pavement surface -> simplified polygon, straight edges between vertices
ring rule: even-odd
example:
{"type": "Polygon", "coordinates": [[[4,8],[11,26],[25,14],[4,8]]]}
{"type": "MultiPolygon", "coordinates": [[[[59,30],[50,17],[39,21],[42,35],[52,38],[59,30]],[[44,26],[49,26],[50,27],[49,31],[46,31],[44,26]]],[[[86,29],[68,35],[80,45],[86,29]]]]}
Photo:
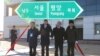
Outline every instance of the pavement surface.
{"type": "MultiPolygon", "coordinates": [[[[25,39],[22,39],[18,41],[15,46],[15,50],[14,51],[10,51],[7,55],[8,56],[29,56],[29,51],[28,44],[25,39]]],[[[85,56],[100,56],[100,44],[96,44],[84,43],[85,44],[79,43],[80,46],[82,50],[85,54],[85,56]]],[[[5,56],[5,55],[7,51],[10,47],[10,39],[6,39],[8,40],[1,40],[0,43],[0,56],[5,56]]],[[[51,43],[49,48],[50,48],[49,54],[50,53],[49,55],[52,56],[54,56],[54,40],[51,40],[51,43]]],[[[37,52],[37,56],[41,56],[41,51],[40,40],[38,41],[37,52]]],[[[64,56],[67,56],[66,52],[67,54],[67,43],[65,40],[64,45],[64,49],[63,47],[64,51],[64,56]]],[[[75,56],[82,56],[79,51],[78,52],[75,48],[75,56]]]]}

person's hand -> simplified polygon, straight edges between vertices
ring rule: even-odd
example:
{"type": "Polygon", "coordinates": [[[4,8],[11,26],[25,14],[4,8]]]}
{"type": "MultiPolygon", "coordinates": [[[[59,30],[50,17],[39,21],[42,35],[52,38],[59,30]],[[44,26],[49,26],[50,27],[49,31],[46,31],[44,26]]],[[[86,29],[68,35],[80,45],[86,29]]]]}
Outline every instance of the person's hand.
{"type": "Polygon", "coordinates": [[[74,42],[77,43],[78,43],[78,41],[74,42]]]}

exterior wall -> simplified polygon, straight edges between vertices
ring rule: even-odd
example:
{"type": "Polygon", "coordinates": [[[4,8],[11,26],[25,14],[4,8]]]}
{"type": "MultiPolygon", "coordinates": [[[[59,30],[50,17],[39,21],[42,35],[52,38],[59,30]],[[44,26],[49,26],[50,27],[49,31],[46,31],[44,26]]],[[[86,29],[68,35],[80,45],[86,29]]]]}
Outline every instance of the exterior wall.
{"type": "MultiPolygon", "coordinates": [[[[86,16],[88,17],[83,17],[83,22],[82,21],[81,19],[81,24],[79,24],[77,23],[80,23],[80,19],[79,21],[76,21],[76,27],[78,25],[78,27],[82,27],[82,23],[83,23],[83,36],[84,39],[92,39],[92,40],[96,39],[100,39],[100,35],[95,35],[94,32],[95,32],[94,29],[94,23],[100,22],[100,18],[99,20],[100,16],[86,16]]],[[[17,16],[11,16],[9,17],[5,17],[6,20],[4,20],[4,24],[5,22],[4,27],[4,38],[10,38],[8,37],[9,35],[9,30],[12,29],[7,26],[11,26],[10,27],[13,25],[21,26],[24,25],[29,25],[23,20],[22,20],[17,16]]],[[[57,22],[58,21],[60,20],[49,20],[49,22],[52,26],[52,28],[54,28],[57,22]]],[[[35,21],[39,30],[40,27],[40,24],[44,23],[43,22],[43,20],[35,20],[35,21]]],[[[68,20],[64,20],[62,21],[63,23],[64,28],[66,28],[68,25],[68,20]]],[[[20,35],[25,28],[20,28],[19,31],[19,35],[20,35]]],[[[27,33],[25,33],[22,38],[26,38],[27,33]]]]}
{"type": "MultiPolygon", "coordinates": [[[[9,32],[11,28],[11,26],[16,25],[16,26],[23,25],[29,25],[23,20],[22,20],[17,16],[7,16],[7,5],[11,5],[20,3],[26,1],[35,1],[33,0],[9,0],[9,2],[6,2],[4,7],[5,9],[5,13],[4,11],[5,15],[5,16],[4,20],[5,18],[4,23],[5,23],[4,26],[4,38],[9,38],[10,35],[9,32]],[[9,27],[10,27],[10,28],[9,29],[9,27]]],[[[60,20],[53,20],[49,20],[50,25],[51,23],[52,28],[54,28],[57,22],[58,21],[59,21],[60,20]]],[[[43,20],[35,20],[35,21],[37,25],[38,30],[40,28],[40,24],[44,23],[43,22],[43,20]]],[[[63,23],[62,27],[63,25],[64,27],[65,29],[68,25],[68,20],[63,20],[63,22],[61,19],[60,22],[61,20],[63,23]]],[[[21,34],[24,28],[20,28],[19,31],[19,36],[21,34]]],[[[27,33],[25,33],[22,38],[26,38],[27,33]]]]}
{"type": "MultiPolygon", "coordinates": [[[[4,24],[5,22],[4,27],[4,38],[9,38],[10,34],[11,27],[14,25],[19,26],[25,26],[23,25],[27,26],[29,24],[27,22],[21,19],[17,16],[12,16],[8,17],[5,17],[4,24]]],[[[33,20],[36,22],[36,26],[39,30],[40,27],[40,23],[41,25],[43,22],[43,20],[33,20]]],[[[49,20],[49,22],[52,27],[53,28],[54,28],[57,22],[58,21],[60,20],[49,20]]],[[[23,32],[26,27],[22,28],[17,28],[18,32],[18,36],[23,32]]],[[[64,28],[66,28],[68,24],[68,20],[64,20],[63,24],[64,28]]],[[[27,36],[27,32],[25,32],[25,33],[22,37],[22,38],[26,38],[27,36]]]]}
{"type": "Polygon", "coordinates": [[[100,22],[100,16],[99,15],[97,16],[88,16],[84,17],[83,22],[83,31],[84,29],[83,35],[84,39],[99,40],[100,40],[100,35],[95,35],[95,30],[94,32],[95,28],[94,24],[98,22],[100,22]]]}
{"type": "MultiPolygon", "coordinates": [[[[10,1],[5,1],[4,8],[4,38],[9,38],[10,34],[9,32],[12,26],[14,25],[18,26],[29,25],[23,20],[19,19],[19,17],[17,16],[7,16],[8,11],[6,10],[8,10],[7,7],[7,6],[20,3],[26,1],[33,1],[31,0],[8,0],[10,1]]],[[[19,30],[18,34],[20,35],[25,28],[18,28],[18,32],[19,30]]],[[[23,36],[23,38],[26,38],[27,33],[26,32],[23,36]]]]}
{"type": "MultiPolygon", "coordinates": [[[[99,16],[95,16],[94,22],[96,23],[100,23],[100,14],[99,16]]],[[[94,35],[94,39],[96,39],[100,40],[100,35],[94,35]]]]}
{"type": "Polygon", "coordinates": [[[5,1],[5,3],[9,5],[19,3],[26,1],[35,1],[33,0],[8,0],[10,1],[5,1]]]}
{"type": "Polygon", "coordinates": [[[75,26],[78,28],[83,28],[83,18],[79,18],[81,19],[77,18],[74,22],[75,26]]]}
{"type": "MultiPolygon", "coordinates": [[[[100,16],[99,15],[98,16],[83,16],[83,19],[82,20],[78,20],[75,22],[76,26],[80,27],[80,28],[83,28],[83,37],[84,39],[91,39],[94,40],[94,39],[100,39],[100,35],[96,35],[94,34],[95,31],[94,30],[95,27],[94,27],[94,23],[96,23],[96,22],[100,22],[100,16]]],[[[6,10],[7,5],[5,4],[5,18],[4,18],[4,38],[9,38],[9,30],[12,29],[7,26],[10,26],[11,27],[12,25],[21,25],[22,26],[22,25],[29,25],[23,20],[20,19],[18,16],[10,16],[10,17],[7,17],[6,14],[8,12],[6,10]]],[[[12,0],[9,4],[16,4],[16,3],[19,3],[25,1],[25,0],[12,0]]],[[[56,24],[56,23],[58,20],[49,20],[49,23],[52,25],[52,28],[54,28],[56,24]]],[[[63,25],[65,29],[68,26],[68,20],[64,20],[62,21],[63,23],[63,25]]],[[[43,23],[43,20],[35,20],[37,25],[38,25],[38,29],[40,26],[41,23],[43,23]]],[[[19,29],[19,36],[25,28],[21,28],[19,29]]],[[[24,34],[22,37],[22,38],[26,38],[27,33],[24,34]]],[[[27,0],[26,0],[27,1],[27,0]]],[[[31,1],[31,0],[30,0],[31,1]]]]}
{"type": "Polygon", "coordinates": [[[3,37],[3,33],[4,27],[3,28],[4,24],[4,0],[0,0],[0,5],[1,3],[0,8],[1,6],[0,11],[0,39],[4,38],[3,37]]]}
{"type": "MultiPolygon", "coordinates": [[[[20,26],[27,26],[28,24],[23,20],[19,19],[19,17],[17,16],[11,16],[9,17],[5,17],[4,24],[4,38],[8,38],[10,36],[10,32],[9,34],[11,28],[13,25],[20,26]]],[[[25,28],[17,28],[18,32],[19,35],[24,29],[25,28]]]]}
{"type": "Polygon", "coordinates": [[[0,17],[0,30],[1,32],[5,29],[3,29],[3,25],[4,21],[3,23],[4,19],[4,0],[1,0],[0,2],[1,6],[0,4],[1,9],[0,7],[0,14],[1,12],[0,17]]]}

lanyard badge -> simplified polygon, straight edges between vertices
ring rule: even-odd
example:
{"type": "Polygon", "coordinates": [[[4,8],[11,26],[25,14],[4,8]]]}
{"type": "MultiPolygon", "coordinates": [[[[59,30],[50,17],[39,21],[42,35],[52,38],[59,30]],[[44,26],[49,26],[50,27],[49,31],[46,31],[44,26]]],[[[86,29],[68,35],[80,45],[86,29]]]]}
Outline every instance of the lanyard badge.
{"type": "Polygon", "coordinates": [[[30,37],[33,37],[33,35],[34,34],[30,33],[30,37]]]}

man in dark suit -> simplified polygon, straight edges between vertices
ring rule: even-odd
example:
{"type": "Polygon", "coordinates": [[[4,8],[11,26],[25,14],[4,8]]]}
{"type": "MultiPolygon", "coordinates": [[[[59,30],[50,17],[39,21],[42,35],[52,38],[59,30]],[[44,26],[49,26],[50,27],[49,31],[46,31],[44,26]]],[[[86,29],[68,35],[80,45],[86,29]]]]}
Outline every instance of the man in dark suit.
{"type": "Polygon", "coordinates": [[[68,56],[74,56],[74,52],[75,42],[77,42],[78,38],[77,40],[77,30],[74,24],[74,22],[75,21],[71,20],[69,21],[69,25],[66,30],[65,35],[65,39],[66,39],[68,44],[68,48],[67,52],[68,56]]]}
{"type": "Polygon", "coordinates": [[[35,22],[31,22],[30,25],[30,29],[28,30],[27,37],[27,42],[29,43],[29,47],[30,53],[29,51],[30,56],[36,56],[36,52],[37,42],[37,38],[39,34],[39,32],[37,28],[35,26],[35,22]]]}
{"type": "Polygon", "coordinates": [[[58,56],[58,48],[60,51],[60,56],[63,56],[63,45],[64,37],[65,29],[61,26],[61,22],[59,21],[58,21],[56,26],[53,30],[53,34],[55,41],[55,56],[58,56]]]}
{"type": "Polygon", "coordinates": [[[49,56],[49,48],[50,40],[49,36],[50,38],[50,34],[52,31],[50,24],[48,24],[48,20],[44,20],[44,21],[43,25],[42,23],[40,28],[41,36],[41,43],[42,51],[41,52],[42,56],[44,56],[44,49],[46,46],[46,56],[49,56]]]}
{"type": "Polygon", "coordinates": [[[11,36],[10,34],[11,40],[11,50],[14,50],[15,45],[14,44],[17,38],[17,33],[16,26],[13,26],[13,27],[10,32],[11,36]]]}

